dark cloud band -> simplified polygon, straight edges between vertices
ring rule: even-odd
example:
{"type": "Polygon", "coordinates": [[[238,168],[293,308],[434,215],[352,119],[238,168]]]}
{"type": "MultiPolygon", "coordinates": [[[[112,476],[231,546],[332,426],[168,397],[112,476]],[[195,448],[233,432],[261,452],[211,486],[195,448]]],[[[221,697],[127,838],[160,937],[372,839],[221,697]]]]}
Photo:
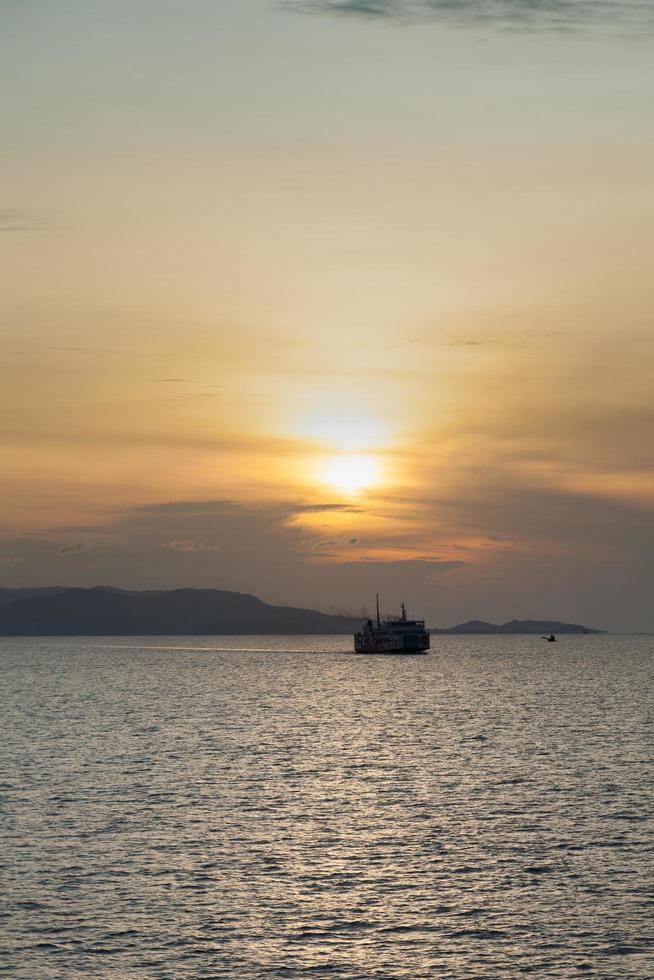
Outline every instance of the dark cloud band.
{"type": "Polygon", "coordinates": [[[596,24],[612,24],[623,27],[630,26],[635,28],[654,27],[654,12],[651,0],[289,0],[285,6],[301,10],[403,23],[434,20],[467,23],[507,24],[529,26],[544,26],[565,29],[596,24]]]}

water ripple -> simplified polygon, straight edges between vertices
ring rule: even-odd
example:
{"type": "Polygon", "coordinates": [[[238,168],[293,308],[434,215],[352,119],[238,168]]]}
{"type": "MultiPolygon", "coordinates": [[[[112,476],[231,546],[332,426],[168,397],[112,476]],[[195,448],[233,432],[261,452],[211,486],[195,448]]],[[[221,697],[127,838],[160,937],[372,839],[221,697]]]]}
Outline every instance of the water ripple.
{"type": "Polygon", "coordinates": [[[17,980],[117,977],[133,980],[215,980],[221,978],[388,980],[439,978],[651,978],[651,784],[647,781],[654,644],[649,637],[563,637],[555,653],[526,637],[437,638],[427,659],[350,657],[345,638],[229,638],[105,640],[0,640],[4,718],[0,766],[0,817],[3,832],[0,973],[17,980]]]}

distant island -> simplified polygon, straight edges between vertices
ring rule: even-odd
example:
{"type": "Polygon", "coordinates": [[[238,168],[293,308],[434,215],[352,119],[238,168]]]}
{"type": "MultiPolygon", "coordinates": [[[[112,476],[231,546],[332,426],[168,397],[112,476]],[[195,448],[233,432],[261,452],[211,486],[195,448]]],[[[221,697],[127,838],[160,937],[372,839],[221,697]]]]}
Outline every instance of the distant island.
{"type": "Polygon", "coordinates": [[[549,620],[513,620],[499,625],[477,620],[473,620],[447,629],[430,628],[430,634],[476,634],[480,635],[493,634],[538,634],[597,634],[604,631],[589,628],[581,625],[549,620]]]}
{"type": "MultiPolygon", "coordinates": [[[[333,615],[307,609],[270,605],[251,595],[219,590],[181,589],[170,591],[131,591],[108,587],[82,588],[51,587],[15,589],[0,588],[0,636],[200,635],[279,634],[349,634],[361,627],[362,617],[333,615]]],[[[430,629],[432,634],[506,634],[595,633],[600,632],[582,626],[551,621],[515,620],[500,626],[475,620],[447,629],[430,629]]]]}

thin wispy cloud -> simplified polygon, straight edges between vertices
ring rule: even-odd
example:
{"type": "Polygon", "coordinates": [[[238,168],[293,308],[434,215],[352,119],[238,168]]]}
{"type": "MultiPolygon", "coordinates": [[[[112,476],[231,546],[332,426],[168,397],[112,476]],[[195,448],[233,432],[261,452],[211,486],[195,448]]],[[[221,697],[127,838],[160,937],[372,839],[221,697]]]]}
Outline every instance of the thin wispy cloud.
{"type": "Polygon", "coordinates": [[[544,26],[562,30],[601,24],[637,28],[654,27],[654,11],[650,0],[287,0],[284,6],[308,12],[324,13],[398,23],[437,21],[454,23],[499,24],[529,27],[544,26]]]}
{"type": "Polygon", "coordinates": [[[299,514],[340,512],[351,513],[359,513],[361,509],[350,504],[334,503],[300,504],[289,504],[288,508],[290,512],[299,514]]]}
{"type": "Polygon", "coordinates": [[[39,212],[34,210],[20,208],[6,207],[0,209],[0,233],[40,231],[44,229],[46,225],[43,215],[39,212]]]}
{"type": "Polygon", "coordinates": [[[501,344],[502,342],[498,340],[490,339],[483,340],[481,339],[471,339],[467,340],[451,341],[449,346],[456,347],[482,347],[492,345],[501,344]]]}
{"type": "Polygon", "coordinates": [[[104,357],[110,354],[120,353],[116,348],[108,348],[81,346],[57,346],[46,349],[67,353],[71,353],[83,356],[100,357],[104,357]]]}
{"type": "Polygon", "coordinates": [[[197,554],[221,550],[218,545],[209,543],[202,541],[197,541],[190,539],[177,539],[170,542],[164,543],[162,547],[168,549],[193,554],[197,554]]]}
{"type": "Polygon", "coordinates": [[[57,554],[61,555],[70,554],[77,554],[88,549],[90,545],[86,542],[80,542],[73,545],[65,545],[59,548],[57,554]]]}

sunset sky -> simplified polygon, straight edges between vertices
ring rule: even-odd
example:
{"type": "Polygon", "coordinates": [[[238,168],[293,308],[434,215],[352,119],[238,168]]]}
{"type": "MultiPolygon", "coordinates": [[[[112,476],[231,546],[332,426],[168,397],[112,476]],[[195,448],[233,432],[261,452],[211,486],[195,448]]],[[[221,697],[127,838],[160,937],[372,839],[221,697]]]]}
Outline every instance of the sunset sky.
{"type": "Polygon", "coordinates": [[[380,592],[389,611],[405,599],[411,611],[442,627],[470,618],[554,617],[610,629],[654,630],[654,126],[654,20],[650,0],[362,0],[289,3],[261,0],[25,0],[1,3],[2,129],[0,228],[2,329],[0,405],[2,464],[0,586],[107,584],[130,588],[214,587],[254,593],[267,601],[358,613],[380,592]]]}

